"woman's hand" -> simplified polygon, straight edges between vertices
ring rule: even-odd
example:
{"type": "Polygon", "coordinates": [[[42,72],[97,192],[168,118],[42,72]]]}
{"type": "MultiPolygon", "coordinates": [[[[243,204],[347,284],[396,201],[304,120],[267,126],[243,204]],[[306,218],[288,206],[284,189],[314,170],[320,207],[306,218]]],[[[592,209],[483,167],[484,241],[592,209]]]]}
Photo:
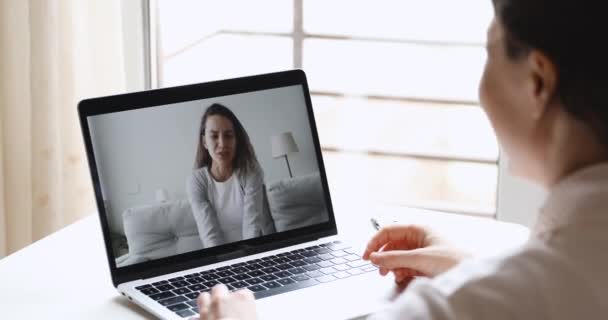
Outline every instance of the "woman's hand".
{"type": "Polygon", "coordinates": [[[254,296],[252,292],[248,290],[240,290],[230,293],[225,285],[221,284],[213,287],[210,294],[206,292],[200,294],[197,300],[201,320],[253,320],[257,319],[254,296]]]}
{"type": "Polygon", "coordinates": [[[452,246],[429,229],[421,226],[411,225],[399,225],[395,224],[383,228],[371,238],[363,255],[363,259],[368,260],[379,267],[380,274],[384,276],[390,272],[394,273],[396,282],[402,283],[414,276],[420,275],[433,277],[448,270],[470,255],[452,246]]]}

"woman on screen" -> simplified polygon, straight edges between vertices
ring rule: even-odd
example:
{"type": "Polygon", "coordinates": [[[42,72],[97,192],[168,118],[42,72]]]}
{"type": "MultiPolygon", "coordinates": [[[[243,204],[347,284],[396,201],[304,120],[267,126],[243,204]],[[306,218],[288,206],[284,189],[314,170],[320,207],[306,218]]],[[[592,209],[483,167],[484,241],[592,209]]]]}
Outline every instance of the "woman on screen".
{"type": "Polygon", "coordinates": [[[231,110],[224,106],[216,103],[207,108],[201,119],[194,170],[187,183],[187,192],[202,243],[205,248],[270,234],[275,231],[265,196],[264,181],[264,174],[257,160],[247,132],[231,110]]]}

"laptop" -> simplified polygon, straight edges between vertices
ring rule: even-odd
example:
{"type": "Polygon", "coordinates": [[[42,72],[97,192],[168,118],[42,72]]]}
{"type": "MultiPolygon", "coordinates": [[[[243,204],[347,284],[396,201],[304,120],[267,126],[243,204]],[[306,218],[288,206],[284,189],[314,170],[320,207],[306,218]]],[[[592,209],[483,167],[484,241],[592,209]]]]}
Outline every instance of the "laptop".
{"type": "Polygon", "coordinates": [[[83,100],[79,103],[78,110],[113,284],[122,295],[160,319],[177,319],[197,317],[196,297],[221,282],[232,291],[247,288],[255,294],[259,319],[345,319],[364,316],[384,306],[397,294],[390,278],[378,276],[376,267],[361,259],[361,247],[353,247],[339,238],[305,73],[299,69],[274,73],[83,100]]]}

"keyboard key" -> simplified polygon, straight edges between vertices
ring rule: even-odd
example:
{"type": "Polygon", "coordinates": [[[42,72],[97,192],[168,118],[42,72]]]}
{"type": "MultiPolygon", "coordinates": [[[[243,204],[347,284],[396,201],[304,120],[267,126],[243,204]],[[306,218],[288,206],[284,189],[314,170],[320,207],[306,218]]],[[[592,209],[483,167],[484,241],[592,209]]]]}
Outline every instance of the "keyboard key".
{"type": "Polygon", "coordinates": [[[196,284],[201,283],[205,281],[206,280],[200,277],[193,277],[195,278],[190,278],[185,281],[191,284],[196,284]]]}
{"type": "Polygon", "coordinates": [[[249,284],[247,284],[247,283],[243,281],[238,281],[240,282],[235,282],[231,284],[234,287],[238,289],[243,288],[249,286],[249,284]]]}
{"type": "Polygon", "coordinates": [[[172,278],[167,281],[171,282],[180,281],[185,279],[186,278],[179,276],[181,277],[178,277],[172,278]]]}
{"type": "Polygon", "coordinates": [[[332,263],[337,264],[347,263],[348,261],[348,260],[341,258],[337,258],[330,260],[332,263]]]}
{"type": "Polygon", "coordinates": [[[275,262],[277,264],[282,264],[287,263],[291,260],[281,257],[278,258],[271,261],[275,262]]]}
{"type": "Polygon", "coordinates": [[[201,291],[205,289],[207,289],[207,287],[202,284],[194,284],[196,285],[189,286],[188,289],[192,291],[197,292],[201,291]]]}
{"type": "Polygon", "coordinates": [[[265,290],[267,290],[268,289],[260,285],[252,285],[254,286],[250,286],[247,288],[253,292],[257,292],[265,290]]]}
{"type": "Polygon", "coordinates": [[[335,257],[330,254],[322,254],[317,257],[323,260],[331,260],[335,258],[335,257]]]}
{"type": "Polygon", "coordinates": [[[175,289],[175,287],[173,287],[173,286],[169,284],[164,284],[166,285],[161,285],[156,287],[156,289],[157,289],[162,292],[163,291],[169,291],[175,289]]]}
{"type": "Polygon", "coordinates": [[[306,265],[308,264],[304,261],[302,260],[298,260],[296,261],[292,261],[290,264],[296,267],[301,267],[306,265]]]}
{"type": "Polygon", "coordinates": [[[267,288],[270,289],[271,289],[279,287],[281,287],[281,285],[276,282],[272,281],[264,283],[261,285],[267,288]]]}
{"type": "Polygon", "coordinates": [[[244,273],[249,272],[249,269],[248,269],[244,267],[235,267],[237,268],[233,268],[232,271],[237,274],[240,274],[244,273]]]}
{"type": "Polygon", "coordinates": [[[252,277],[258,277],[265,274],[265,273],[259,270],[254,270],[256,271],[252,271],[248,273],[246,273],[252,277]]]}
{"type": "Polygon", "coordinates": [[[354,248],[347,248],[345,249],[344,250],[344,251],[350,254],[358,255],[361,254],[361,250],[358,250],[354,248]]]}
{"type": "Polygon", "coordinates": [[[269,267],[271,267],[277,264],[277,263],[273,262],[275,261],[269,260],[265,260],[267,261],[263,261],[259,263],[262,266],[266,268],[269,267]]]}
{"type": "Polygon", "coordinates": [[[170,310],[174,312],[180,311],[185,309],[189,310],[190,308],[190,306],[184,303],[178,303],[180,304],[176,304],[166,307],[170,310]]]}
{"type": "Polygon", "coordinates": [[[304,269],[308,271],[312,271],[320,269],[321,267],[315,264],[310,264],[312,265],[307,265],[303,266],[304,269]]]}
{"type": "Polygon", "coordinates": [[[278,265],[275,267],[281,270],[285,270],[293,268],[293,266],[289,264],[285,263],[285,264],[278,265]]]}
{"type": "Polygon", "coordinates": [[[255,259],[253,260],[248,261],[246,262],[249,266],[249,264],[253,264],[258,263],[262,261],[261,259],[255,259]]]}
{"type": "Polygon", "coordinates": [[[285,278],[277,280],[277,282],[283,285],[287,285],[293,283],[295,283],[295,281],[289,278],[285,278]]]}
{"type": "Polygon", "coordinates": [[[197,314],[190,310],[179,310],[181,311],[177,311],[176,314],[183,318],[189,317],[194,315],[197,314]]]}
{"type": "Polygon", "coordinates": [[[168,281],[162,280],[164,281],[160,281],[152,283],[153,286],[156,286],[165,285],[169,283],[168,281]]]}
{"type": "Polygon", "coordinates": [[[166,299],[165,299],[158,301],[161,305],[166,306],[168,306],[183,302],[184,302],[188,300],[186,297],[180,296],[176,296],[166,299]]]}
{"type": "Polygon", "coordinates": [[[337,251],[332,251],[330,254],[336,257],[342,257],[348,255],[345,251],[341,250],[335,250],[337,251]]]}
{"type": "Polygon", "coordinates": [[[319,266],[325,268],[330,267],[334,265],[332,262],[328,261],[322,261],[316,264],[319,266]]]}
{"type": "Polygon", "coordinates": [[[377,270],[377,267],[374,266],[370,264],[371,265],[369,265],[359,268],[366,272],[377,270]]]}
{"type": "Polygon", "coordinates": [[[216,275],[220,276],[222,278],[228,277],[233,275],[236,274],[228,270],[224,270],[226,271],[222,271],[216,272],[216,275]]]}
{"type": "Polygon", "coordinates": [[[307,250],[303,249],[297,249],[292,251],[294,253],[300,253],[307,250]]]}
{"type": "Polygon", "coordinates": [[[290,272],[286,271],[281,271],[273,274],[279,278],[283,278],[292,276],[292,274],[290,272]]]}
{"type": "Polygon", "coordinates": [[[222,271],[230,269],[230,266],[224,266],[222,267],[216,268],[216,272],[218,271],[222,271]]]}
{"type": "Polygon", "coordinates": [[[348,273],[343,271],[338,271],[340,272],[333,273],[333,277],[334,276],[341,279],[346,278],[352,276],[348,273]]]}
{"type": "Polygon", "coordinates": [[[323,261],[323,260],[317,257],[310,257],[312,258],[308,258],[302,259],[306,262],[310,264],[315,263],[317,263],[323,261]]]}
{"type": "Polygon", "coordinates": [[[292,254],[289,252],[282,252],[284,253],[280,253],[275,256],[282,257],[292,254]]]}
{"type": "Polygon", "coordinates": [[[201,283],[205,286],[209,288],[211,288],[216,285],[220,283],[216,280],[210,280],[212,281],[208,281],[203,283],[201,283]]]}
{"type": "Polygon", "coordinates": [[[152,285],[150,284],[145,284],[147,285],[143,285],[141,286],[135,287],[135,289],[140,290],[140,291],[144,289],[152,288],[152,285]]]}
{"type": "Polygon", "coordinates": [[[261,257],[262,261],[271,260],[277,257],[274,255],[270,255],[272,256],[267,256],[262,258],[261,257]]]}
{"type": "Polygon", "coordinates": [[[362,274],[364,271],[358,268],[355,268],[351,269],[346,271],[346,272],[352,275],[355,275],[362,274]]]}
{"type": "Polygon", "coordinates": [[[337,280],[337,278],[331,275],[324,275],[324,276],[316,278],[314,278],[318,281],[323,282],[325,282],[323,283],[332,281],[337,280]]]}
{"type": "Polygon", "coordinates": [[[189,300],[191,301],[187,301],[186,304],[187,304],[191,307],[196,307],[194,308],[198,307],[196,300],[189,300]]]}
{"type": "Polygon", "coordinates": [[[179,288],[191,285],[191,284],[187,282],[182,280],[183,281],[176,281],[171,283],[174,287],[179,288]]]}
{"type": "Polygon", "coordinates": [[[144,294],[149,296],[150,295],[155,294],[160,292],[160,291],[152,287],[149,288],[140,290],[140,292],[144,294]]]}
{"type": "Polygon", "coordinates": [[[312,271],[305,274],[311,278],[315,278],[320,277],[325,275],[319,271],[312,271]]]}
{"type": "Polygon", "coordinates": [[[327,274],[331,274],[336,272],[339,270],[336,270],[336,269],[332,267],[327,267],[329,268],[324,268],[320,269],[321,272],[327,275],[327,274]]]}
{"type": "Polygon", "coordinates": [[[359,256],[352,254],[350,255],[344,256],[343,258],[349,261],[353,261],[361,259],[360,258],[359,256]]]}
{"type": "Polygon", "coordinates": [[[244,281],[251,285],[259,284],[263,282],[264,282],[264,281],[258,278],[250,278],[252,279],[248,279],[244,281]]]}
{"type": "Polygon", "coordinates": [[[362,267],[362,266],[370,264],[368,261],[360,260],[356,260],[348,263],[346,264],[354,268],[357,267],[362,267]]]}
{"type": "Polygon", "coordinates": [[[332,251],[326,248],[320,248],[312,250],[316,252],[319,254],[326,254],[331,252],[332,251]]]}
{"type": "Polygon", "coordinates": [[[291,269],[287,270],[293,274],[300,274],[305,273],[308,271],[302,268],[293,268],[291,269]]]}
{"type": "Polygon", "coordinates": [[[252,264],[250,264],[245,267],[246,268],[251,271],[253,271],[258,270],[263,268],[260,264],[256,263],[252,264]]]}
{"type": "Polygon", "coordinates": [[[197,299],[200,293],[198,292],[191,292],[193,293],[189,293],[185,295],[187,298],[192,299],[197,299]]]}
{"type": "Polygon", "coordinates": [[[202,276],[202,278],[208,281],[213,280],[219,279],[221,277],[215,274],[211,273],[212,274],[209,274],[202,276]]]}
{"type": "Polygon", "coordinates": [[[335,242],[327,246],[329,248],[333,250],[333,251],[338,250],[342,250],[348,248],[350,248],[350,246],[339,241],[335,242]]]}
{"type": "Polygon", "coordinates": [[[332,267],[340,271],[345,271],[351,269],[348,265],[344,264],[338,264],[340,265],[335,265],[332,267]]]}
{"type": "Polygon", "coordinates": [[[301,255],[297,254],[294,254],[284,257],[288,259],[291,261],[296,261],[302,259],[306,258],[305,257],[301,255]]]}
{"type": "Polygon", "coordinates": [[[270,274],[268,274],[266,275],[260,276],[261,279],[265,281],[269,281],[278,279],[278,277],[274,275],[270,274]]]}
{"type": "Polygon", "coordinates": [[[313,257],[319,254],[316,251],[312,250],[309,251],[302,252],[300,253],[302,256],[309,257],[313,257]]]}
{"type": "Polygon", "coordinates": [[[308,277],[308,276],[304,274],[300,274],[300,275],[295,276],[290,279],[292,279],[299,282],[302,281],[304,281],[310,279],[310,277],[308,277]]]}
{"type": "Polygon", "coordinates": [[[238,275],[234,275],[233,278],[237,280],[244,280],[252,277],[247,274],[236,274],[238,275]]]}
{"type": "Polygon", "coordinates": [[[273,273],[281,271],[277,268],[273,267],[269,267],[267,268],[262,269],[262,271],[268,274],[272,274],[273,273]]]}
{"type": "Polygon", "coordinates": [[[224,284],[227,284],[238,281],[232,277],[226,277],[224,278],[218,279],[217,281],[224,284]]]}
{"type": "MultiPolygon", "coordinates": [[[[199,275],[205,275],[209,274],[214,273],[214,270],[206,270],[201,272],[200,271],[199,275]]],[[[188,278],[188,276],[185,277],[188,278]]]]}
{"type": "Polygon", "coordinates": [[[191,292],[192,291],[187,288],[180,288],[172,291],[174,292],[174,293],[178,295],[183,295],[191,292]]]}

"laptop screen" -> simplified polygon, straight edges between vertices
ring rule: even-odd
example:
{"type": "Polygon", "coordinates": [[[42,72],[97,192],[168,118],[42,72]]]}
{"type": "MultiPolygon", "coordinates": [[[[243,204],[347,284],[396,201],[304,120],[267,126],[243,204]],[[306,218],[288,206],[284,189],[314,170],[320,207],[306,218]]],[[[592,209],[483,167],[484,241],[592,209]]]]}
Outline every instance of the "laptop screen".
{"type": "Polygon", "coordinates": [[[86,116],[99,186],[95,189],[102,201],[115,263],[118,268],[261,237],[290,230],[326,223],[330,220],[317,155],[313,131],[306,103],[306,91],[301,84],[282,87],[100,114],[86,116]]]}

